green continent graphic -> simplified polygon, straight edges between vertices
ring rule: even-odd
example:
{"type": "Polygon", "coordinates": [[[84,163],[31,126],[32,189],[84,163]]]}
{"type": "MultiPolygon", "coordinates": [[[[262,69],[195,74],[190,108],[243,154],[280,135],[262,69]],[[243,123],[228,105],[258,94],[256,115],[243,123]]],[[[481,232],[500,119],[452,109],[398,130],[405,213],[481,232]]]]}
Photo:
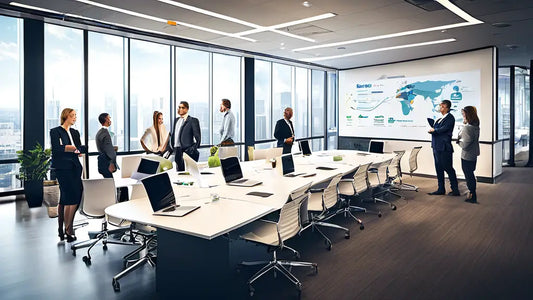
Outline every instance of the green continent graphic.
{"type": "Polygon", "coordinates": [[[412,105],[416,96],[420,95],[426,99],[429,98],[435,106],[436,98],[440,96],[445,86],[451,84],[455,82],[455,79],[450,81],[428,81],[416,82],[408,84],[398,89],[396,93],[396,98],[400,101],[402,108],[402,113],[407,116],[413,109],[412,105]]]}

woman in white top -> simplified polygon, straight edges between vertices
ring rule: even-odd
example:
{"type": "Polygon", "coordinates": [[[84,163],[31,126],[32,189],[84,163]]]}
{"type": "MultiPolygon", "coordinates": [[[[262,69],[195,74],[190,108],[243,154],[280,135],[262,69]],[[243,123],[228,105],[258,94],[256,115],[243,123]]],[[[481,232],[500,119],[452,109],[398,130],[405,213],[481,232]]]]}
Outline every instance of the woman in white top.
{"type": "Polygon", "coordinates": [[[162,112],[154,111],[153,118],[153,126],[149,127],[145,132],[141,138],[140,142],[144,150],[148,153],[155,153],[161,155],[165,152],[168,141],[169,133],[163,123],[163,116],[162,112]]]}

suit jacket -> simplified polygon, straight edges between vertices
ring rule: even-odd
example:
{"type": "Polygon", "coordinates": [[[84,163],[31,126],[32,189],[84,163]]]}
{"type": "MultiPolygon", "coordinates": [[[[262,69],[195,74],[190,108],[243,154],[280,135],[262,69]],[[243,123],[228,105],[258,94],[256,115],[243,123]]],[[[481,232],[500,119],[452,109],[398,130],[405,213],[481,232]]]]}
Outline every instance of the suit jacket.
{"type": "MultiPolygon", "coordinates": [[[[81,164],[78,158],[78,154],[71,152],[65,152],[65,145],[72,145],[67,132],[63,127],[59,126],[50,130],[50,134],[52,151],[52,160],[51,167],[55,169],[61,169],[82,168],[81,164]]],[[[74,144],[78,150],[82,153],[87,153],[87,147],[81,145],[80,135],[77,130],[70,127],[69,130],[71,134],[74,144]]]]}
{"type": "Polygon", "coordinates": [[[175,119],[173,127],[173,131],[169,140],[170,149],[174,150],[174,143],[176,134],[177,134],[180,142],[181,147],[184,151],[190,148],[195,151],[200,146],[201,140],[201,132],[198,119],[189,115],[186,120],[180,128],[180,132],[178,133],[175,132],[176,125],[179,118],[175,119]]]}
{"type": "Polygon", "coordinates": [[[109,160],[109,161],[113,162],[115,166],[117,165],[116,160],[116,153],[114,150],[110,134],[108,129],[102,128],[96,133],[95,140],[98,152],[105,155],[109,160]]]}
{"type": "Polygon", "coordinates": [[[455,118],[450,112],[446,117],[439,122],[436,121],[433,127],[435,131],[431,133],[432,135],[432,145],[433,151],[442,152],[454,152],[453,147],[451,143],[453,131],[455,124],[455,118]]]}
{"type": "MultiPolygon", "coordinates": [[[[278,120],[275,126],[274,132],[274,136],[277,140],[277,145],[278,147],[282,147],[286,145],[284,142],[285,139],[293,136],[291,129],[285,120],[286,119],[282,119],[278,120]]],[[[292,125],[292,121],[289,120],[289,121],[292,125]]]]}
{"type": "Polygon", "coordinates": [[[475,126],[468,123],[459,134],[459,139],[458,144],[462,149],[461,158],[465,160],[471,161],[475,161],[480,154],[479,140],[479,136],[480,132],[479,126],[475,126]]]}

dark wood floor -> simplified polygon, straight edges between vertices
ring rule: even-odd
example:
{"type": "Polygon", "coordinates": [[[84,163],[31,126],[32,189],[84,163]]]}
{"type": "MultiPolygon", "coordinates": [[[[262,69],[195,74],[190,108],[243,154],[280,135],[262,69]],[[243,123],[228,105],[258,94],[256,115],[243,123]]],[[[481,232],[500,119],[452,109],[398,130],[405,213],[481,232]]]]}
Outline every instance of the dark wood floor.
{"type": "MultiPolygon", "coordinates": [[[[360,215],[365,222],[365,230],[361,231],[351,220],[338,217],[333,221],[351,228],[351,239],[345,240],[342,231],[326,230],[334,242],[332,251],[327,251],[319,235],[308,230],[288,244],[300,250],[303,260],[319,263],[319,273],[314,276],[310,270],[293,269],[294,274],[303,282],[302,299],[533,299],[533,168],[506,168],[495,184],[479,184],[478,195],[480,204],[474,205],[463,202],[463,197],[429,196],[425,193],[435,188],[435,179],[421,178],[406,179],[420,187],[420,192],[403,192],[408,200],[395,200],[399,210],[391,211],[385,206],[378,206],[383,212],[382,219],[372,215],[360,215]]],[[[56,219],[47,218],[46,208],[28,209],[24,200],[0,204],[0,224],[2,231],[0,242],[0,299],[156,299],[154,270],[148,265],[121,280],[121,292],[115,294],[111,285],[111,277],[122,269],[121,257],[132,248],[110,244],[106,252],[99,246],[93,250],[93,262],[88,268],[82,261],[82,251],[74,258],[67,244],[58,242],[56,235],[56,219]]],[[[257,281],[255,299],[278,299],[295,298],[296,292],[282,276],[267,276],[257,281]]],[[[255,269],[244,269],[239,273],[235,272],[234,281],[243,288],[223,298],[238,299],[247,297],[246,281],[255,269]]],[[[90,229],[96,229],[100,224],[92,221],[90,229]]],[[[84,237],[85,228],[78,231],[79,238],[84,237]]],[[[462,191],[467,192],[463,181],[460,185],[462,191]]],[[[176,274],[176,281],[185,274],[176,274]]],[[[203,288],[209,288],[209,283],[205,281],[203,288]]]]}

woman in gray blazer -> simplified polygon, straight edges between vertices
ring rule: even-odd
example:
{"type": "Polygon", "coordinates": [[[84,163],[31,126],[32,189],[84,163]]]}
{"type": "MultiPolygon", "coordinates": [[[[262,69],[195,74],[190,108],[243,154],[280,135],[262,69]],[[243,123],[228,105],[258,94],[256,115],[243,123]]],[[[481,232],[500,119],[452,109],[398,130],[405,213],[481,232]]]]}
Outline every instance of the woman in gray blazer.
{"type": "Polygon", "coordinates": [[[462,168],[467,184],[469,191],[468,197],[465,200],[465,202],[473,203],[477,203],[476,186],[476,178],[474,174],[476,167],[477,157],[480,153],[479,140],[479,119],[477,115],[477,109],[473,106],[467,106],[462,109],[462,113],[465,126],[463,128],[459,133],[458,142],[459,145],[462,149],[461,158],[462,168]]]}

